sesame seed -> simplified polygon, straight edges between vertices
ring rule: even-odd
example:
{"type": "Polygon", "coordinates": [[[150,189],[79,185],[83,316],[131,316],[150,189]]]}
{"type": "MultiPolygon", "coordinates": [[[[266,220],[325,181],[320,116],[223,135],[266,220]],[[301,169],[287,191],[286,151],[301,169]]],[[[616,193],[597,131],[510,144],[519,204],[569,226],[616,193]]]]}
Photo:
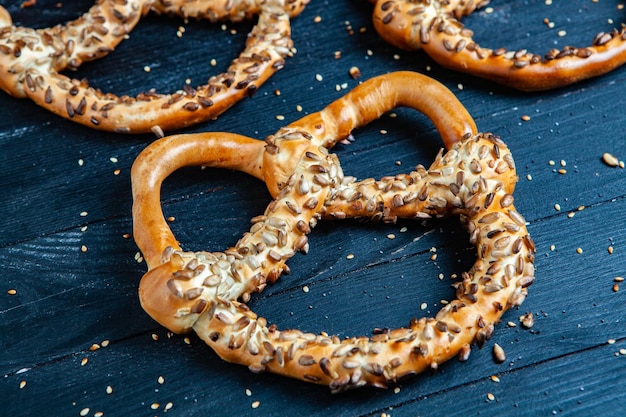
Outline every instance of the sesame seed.
{"type": "Polygon", "coordinates": [[[86,226],[82,226],[80,230],[81,232],[85,232],[88,228],[88,226],[84,225],[86,226]]]}
{"type": "Polygon", "coordinates": [[[573,218],[575,214],[575,212],[569,212],[567,216],[569,218],[573,218]]]}
{"type": "Polygon", "coordinates": [[[173,406],[173,403],[171,402],[169,402],[165,405],[164,410],[166,411],[170,410],[173,406]]]}
{"type": "Polygon", "coordinates": [[[99,345],[96,343],[95,343],[91,345],[89,349],[90,351],[94,351],[100,349],[100,345],[99,345]]]}
{"type": "Polygon", "coordinates": [[[144,66],[143,69],[146,73],[149,73],[151,70],[152,69],[148,66],[144,66]]]}
{"type": "Polygon", "coordinates": [[[281,95],[281,91],[279,89],[275,89],[277,90],[274,90],[274,94],[277,96],[280,96],[281,95]]]}
{"type": "Polygon", "coordinates": [[[379,131],[381,132],[379,133],[384,135],[388,133],[388,131],[384,129],[382,129],[379,131]]]}
{"type": "Polygon", "coordinates": [[[25,380],[22,380],[21,382],[20,380],[19,389],[24,389],[26,385],[27,384],[25,380]]]}
{"type": "Polygon", "coordinates": [[[210,60],[210,65],[212,66],[216,66],[217,64],[216,58],[215,60],[214,58],[210,60]]]}
{"type": "Polygon", "coordinates": [[[81,361],[80,365],[83,366],[85,366],[88,362],[88,358],[83,358],[81,361]]]}
{"type": "Polygon", "coordinates": [[[368,55],[369,56],[373,56],[373,51],[369,49],[366,51],[367,56],[368,55]]]}
{"type": "Polygon", "coordinates": [[[613,292],[618,292],[619,290],[619,285],[616,283],[615,283],[612,288],[613,292]]]}
{"type": "Polygon", "coordinates": [[[401,390],[400,387],[395,387],[394,390],[394,394],[398,394],[400,391],[401,390]]]}
{"type": "Polygon", "coordinates": [[[296,105],[296,110],[299,112],[301,112],[303,109],[301,105],[296,105]]]}
{"type": "Polygon", "coordinates": [[[457,88],[462,91],[464,88],[463,84],[459,83],[458,85],[457,83],[457,88]]]}
{"type": "Polygon", "coordinates": [[[152,403],[151,405],[151,409],[155,410],[159,408],[160,406],[160,404],[158,403],[152,403]]]}
{"type": "Polygon", "coordinates": [[[319,16],[315,16],[313,20],[314,23],[318,23],[322,21],[322,20],[321,16],[317,15],[319,16]]]}
{"type": "Polygon", "coordinates": [[[548,163],[550,166],[554,166],[555,165],[555,161],[551,160],[549,160],[548,163]]]}
{"type": "Polygon", "coordinates": [[[191,342],[189,337],[185,337],[183,340],[185,344],[189,344],[187,345],[191,344],[191,342]]]}
{"type": "Polygon", "coordinates": [[[251,405],[252,408],[255,409],[259,407],[260,405],[260,401],[254,401],[251,405]]]}
{"type": "Polygon", "coordinates": [[[88,249],[87,249],[86,245],[82,245],[81,248],[81,252],[85,253],[85,251],[86,253],[88,249]]]}
{"type": "Polygon", "coordinates": [[[78,161],[78,165],[81,166],[85,165],[84,164],[84,163],[83,159],[79,159],[78,161]]]}
{"type": "Polygon", "coordinates": [[[488,14],[494,13],[492,12],[494,11],[493,7],[488,7],[485,9],[485,13],[488,14]]]}
{"type": "Polygon", "coordinates": [[[490,401],[494,401],[495,399],[495,398],[494,394],[490,393],[487,394],[487,399],[490,401]]]}
{"type": "Polygon", "coordinates": [[[405,226],[404,226],[399,230],[401,233],[404,233],[409,229],[405,226]]]}
{"type": "Polygon", "coordinates": [[[356,79],[360,77],[361,75],[360,69],[358,67],[354,66],[349,69],[349,75],[354,79],[356,79]]]}
{"type": "Polygon", "coordinates": [[[614,339],[608,339],[607,342],[607,344],[611,345],[616,343],[616,340],[614,339]]]}
{"type": "Polygon", "coordinates": [[[87,415],[88,415],[88,414],[90,410],[89,408],[84,408],[80,411],[79,415],[83,417],[87,415]]]}
{"type": "Polygon", "coordinates": [[[496,375],[492,375],[490,379],[494,382],[499,383],[500,381],[500,380],[496,375]]]}
{"type": "Polygon", "coordinates": [[[80,214],[81,217],[86,217],[88,214],[88,212],[86,211],[82,211],[80,214]]]}
{"type": "Polygon", "coordinates": [[[568,33],[565,30],[561,30],[557,32],[557,34],[559,37],[563,37],[568,33]]]}
{"type": "Polygon", "coordinates": [[[112,394],[113,390],[113,389],[110,385],[106,387],[106,390],[105,390],[108,395],[112,394]]]}
{"type": "Polygon", "coordinates": [[[151,336],[154,341],[158,341],[159,340],[159,336],[157,334],[153,333],[151,336]]]}
{"type": "Polygon", "coordinates": [[[157,380],[158,384],[162,384],[161,385],[165,382],[165,380],[163,376],[159,376],[157,380]]]}
{"type": "Polygon", "coordinates": [[[524,121],[528,121],[532,118],[531,117],[527,115],[524,115],[520,118],[524,121]]]}
{"type": "Polygon", "coordinates": [[[276,120],[277,120],[281,121],[285,119],[286,118],[282,115],[277,115],[275,116],[276,120]]]}
{"type": "Polygon", "coordinates": [[[302,291],[305,293],[308,293],[309,291],[309,287],[305,285],[305,286],[302,287],[302,291]]]}
{"type": "Polygon", "coordinates": [[[348,254],[346,257],[346,259],[350,259],[349,260],[354,258],[354,254],[348,254]]]}
{"type": "Polygon", "coordinates": [[[323,80],[323,76],[320,74],[316,74],[315,77],[316,80],[320,82],[323,80]]]}
{"type": "Polygon", "coordinates": [[[622,355],[626,355],[626,349],[624,348],[623,348],[619,350],[619,353],[622,355]]]}
{"type": "Polygon", "coordinates": [[[103,347],[107,347],[109,344],[110,343],[109,340],[104,340],[101,342],[101,346],[103,347]]]}
{"type": "Polygon", "coordinates": [[[576,249],[576,251],[578,254],[582,254],[583,253],[583,249],[579,247],[576,249]]]}
{"type": "Polygon", "coordinates": [[[12,295],[14,295],[18,292],[14,289],[9,289],[7,292],[7,294],[12,295]]]}
{"type": "Polygon", "coordinates": [[[112,163],[116,163],[118,162],[118,158],[114,157],[110,157],[109,159],[112,163]]]}
{"type": "Polygon", "coordinates": [[[422,310],[426,310],[427,306],[427,304],[428,303],[425,302],[421,303],[420,308],[422,310]]]}
{"type": "Polygon", "coordinates": [[[532,178],[531,174],[527,174],[527,175],[526,177],[529,182],[530,180],[531,182],[532,178]]]}
{"type": "Polygon", "coordinates": [[[94,413],[94,417],[101,417],[105,414],[101,411],[96,412],[94,413]]]}
{"type": "Polygon", "coordinates": [[[607,250],[609,254],[613,254],[613,246],[609,246],[607,250]]]}
{"type": "Polygon", "coordinates": [[[618,158],[613,155],[609,153],[604,153],[602,156],[602,161],[607,165],[613,167],[617,167],[619,164],[618,158]]]}
{"type": "Polygon", "coordinates": [[[250,389],[246,389],[245,392],[245,393],[247,396],[251,396],[252,395],[252,391],[250,389]]]}
{"type": "Polygon", "coordinates": [[[556,248],[554,244],[550,245],[550,251],[554,251],[556,248]]]}
{"type": "Polygon", "coordinates": [[[555,210],[560,211],[561,209],[560,204],[557,203],[555,204],[554,205],[555,210]]]}
{"type": "Polygon", "coordinates": [[[618,276],[614,278],[614,282],[624,282],[624,278],[620,276],[618,276]]]}
{"type": "Polygon", "coordinates": [[[565,167],[567,165],[565,160],[561,160],[560,163],[561,166],[565,167]]]}
{"type": "Polygon", "coordinates": [[[560,169],[557,171],[558,173],[563,175],[567,173],[568,172],[564,169],[560,169]]]}
{"type": "Polygon", "coordinates": [[[400,58],[401,58],[399,54],[394,54],[393,57],[394,60],[400,60],[400,58]]]}

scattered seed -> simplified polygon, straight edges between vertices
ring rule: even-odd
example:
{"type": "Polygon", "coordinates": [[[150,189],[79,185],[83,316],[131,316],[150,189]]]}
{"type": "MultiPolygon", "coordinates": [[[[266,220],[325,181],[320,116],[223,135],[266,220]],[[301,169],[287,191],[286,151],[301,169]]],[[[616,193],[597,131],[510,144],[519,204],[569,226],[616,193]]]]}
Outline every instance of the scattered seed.
{"type": "Polygon", "coordinates": [[[559,37],[563,37],[568,33],[565,30],[561,30],[557,32],[557,34],[559,37]]]}
{"type": "Polygon", "coordinates": [[[86,253],[88,249],[87,249],[86,245],[82,245],[81,248],[81,252],[85,253],[85,251],[86,253]]]}
{"type": "Polygon", "coordinates": [[[81,217],[86,217],[88,214],[88,212],[86,211],[82,211],[80,214],[81,217]]]}
{"type": "Polygon", "coordinates": [[[81,166],[85,165],[84,164],[84,163],[83,159],[79,159],[78,161],[78,165],[81,166]]]}
{"type": "Polygon", "coordinates": [[[495,398],[494,394],[490,393],[487,394],[487,399],[490,401],[494,401],[495,399],[495,398]]]}
{"type": "Polygon", "coordinates": [[[496,343],[495,343],[493,347],[493,356],[496,363],[501,363],[505,361],[506,359],[506,355],[502,347],[496,343]]]}
{"type": "Polygon", "coordinates": [[[105,390],[108,395],[112,394],[113,390],[113,389],[110,385],[106,387],[106,390],[105,390]]]}
{"type": "Polygon", "coordinates": [[[530,180],[531,182],[532,178],[531,174],[527,174],[527,175],[526,177],[529,182],[530,180]]]}
{"type": "Polygon", "coordinates": [[[348,254],[346,257],[346,259],[350,259],[349,260],[354,258],[354,254],[348,254]]]}
{"type": "Polygon", "coordinates": [[[173,403],[171,402],[169,402],[165,405],[164,410],[166,411],[170,410],[173,406],[173,403]]]}
{"type": "Polygon", "coordinates": [[[84,358],[81,360],[81,364],[79,365],[83,366],[87,364],[88,362],[88,358],[84,358]]]}
{"type": "Polygon", "coordinates": [[[158,409],[160,406],[160,404],[158,403],[152,403],[151,405],[151,409],[154,410],[158,409]]]}
{"type": "Polygon", "coordinates": [[[323,80],[323,76],[320,74],[316,74],[315,77],[316,80],[320,82],[323,80]]]}
{"type": "Polygon", "coordinates": [[[616,343],[616,340],[614,339],[608,339],[607,342],[607,344],[611,345],[616,343]]]}
{"type": "Polygon", "coordinates": [[[507,322],[507,327],[517,327],[517,324],[511,321],[507,322]]]}
{"type": "Polygon", "coordinates": [[[614,282],[624,282],[624,277],[621,277],[619,276],[614,278],[614,282]]]}
{"type": "Polygon", "coordinates": [[[149,73],[151,70],[152,69],[148,66],[144,66],[143,70],[147,73],[149,73]]]}
{"type": "Polygon", "coordinates": [[[558,203],[554,205],[555,210],[559,211],[561,210],[560,203],[559,205],[558,203]]]}
{"type": "Polygon", "coordinates": [[[619,285],[616,283],[615,283],[612,288],[613,292],[618,292],[619,290],[619,285]]]}
{"type": "Polygon", "coordinates": [[[602,161],[607,165],[612,167],[616,167],[620,164],[618,158],[613,155],[609,153],[604,153],[602,156],[602,161]]]}
{"type": "Polygon", "coordinates": [[[251,405],[252,408],[255,409],[259,407],[260,405],[260,401],[254,401],[251,405]]]}
{"type": "Polygon", "coordinates": [[[567,173],[567,170],[565,169],[559,169],[557,172],[562,175],[563,175],[567,173]]]}
{"type": "Polygon", "coordinates": [[[14,295],[18,292],[14,289],[9,289],[7,292],[7,294],[12,295],[14,295]]]}
{"type": "Polygon", "coordinates": [[[609,254],[613,254],[613,246],[609,246],[608,249],[607,248],[609,254]]]}
{"type": "Polygon", "coordinates": [[[491,378],[492,381],[498,383],[500,382],[499,376],[498,378],[496,375],[492,375],[491,378]]]}
{"type": "Polygon", "coordinates": [[[427,306],[427,302],[426,304],[425,302],[421,304],[420,307],[421,310],[426,310],[427,306]]]}
{"type": "Polygon", "coordinates": [[[523,327],[529,329],[533,327],[534,323],[534,317],[533,313],[530,312],[520,316],[519,320],[523,327]]]}
{"type": "Polygon", "coordinates": [[[302,287],[302,291],[305,293],[308,293],[309,291],[309,287],[305,285],[305,286],[302,287]]]}
{"type": "Polygon", "coordinates": [[[79,415],[82,417],[83,417],[87,415],[88,415],[88,414],[90,410],[89,408],[84,408],[80,411],[79,415]]]}
{"type": "Polygon", "coordinates": [[[318,23],[322,21],[322,20],[321,16],[317,15],[319,16],[315,16],[313,20],[315,22],[313,23],[318,23]]]}
{"type": "Polygon", "coordinates": [[[89,349],[90,351],[94,351],[100,349],[101,346],[99,344],[95,343],[91,345],[89,349]]]}
{"type": "Polygon", "coordinates": [[[252,391],[250,389],[246,389],[245,392],[245,393],[247,396],[251,396],[252,395],[252,391]]]}
{"type": "Polygon", "coordinates": [[[153,333],[151,336],[154,341],[158,341],[159,340],[159,336],[158,335],[153,333]]]}
{"type": "Polygon", "coordinates": [[[524,115],[520,118],[524,121],[528,121],[532,118],[531,117],[527,115],[524,115]]]}
{"type": "Polygon", "coordinates": [[[391,233],[387,235],[387,238],[391,240],[395,239],[396,235],[395,237],[395,234],[391,233]]]}
{"type": "Polygon", "coordinates": [[[395,387],[394,390],[394,394],[398,394],[400,391],[401,390],[400,387],[395,387]]]}
{"type": "Polygon", "coordinates": [[[164,384],[165,380],[163,376],[159,376],[157,380],[158,384],[162,384],[160,385],[164,384]]]}
{"type": "Polygon", "coordinates": [[[20,380],[19,389],[24,389],[26,385],[27,384],[25,380],[22,380],[21,382],[20,380]]]}
{"type": "Polygon", "coordinates": [[[576,251],[578,254],[582,254],[583,253],[583,249],[579,247],[576,249],[576,251]]]}

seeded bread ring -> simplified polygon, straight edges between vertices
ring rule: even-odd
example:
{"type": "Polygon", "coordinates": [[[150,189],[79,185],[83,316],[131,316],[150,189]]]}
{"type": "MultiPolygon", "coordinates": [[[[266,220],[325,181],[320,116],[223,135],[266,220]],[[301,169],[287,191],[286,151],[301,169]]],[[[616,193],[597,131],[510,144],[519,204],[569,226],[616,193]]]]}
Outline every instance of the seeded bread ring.
{"type": "Polygon", "coordinates": [[[148,146],[138,157],[132,169],[134,237],[149,267],[138,288],[142,306],[154,319],[176,333],[194,330],[223,360],[248,366],[252,372],[268,371],[328,386],[333,393],[366,385],[385,387],[396,383],[400,378],[433,368],[456,355],[467,360],[472,342],[482,346],[506,310],[522,303],[534,278],[534,246],[521,215],[514,208],[512,194],[517,178],[513,160],[507,146],[494,135],[477,133],[470,116],[450,91],[432,79],[415,73],[402,72],[384,75],[368,80],[323,110],[295,122],[266,139],[266,143],[234,134],[211,133],[166,137],[148,146]],[[322,219],[360,218],[390,222],[400,217],[412,219],[436,218],[458,214],[477,250],[477,261],[456,286],[456,297],[432,318],[412,319],[408,326],[367,337],[343,339],[323,333],[313,334],[295,330],[280,330],[257,315],[245,304],[255,292],[277,279],[286,267],[286,261],[299,251],[308,252],[307,234],[322,219]],[[274,198],[263,215],[255,217],[251,229],[232,247],[223,252],[183,252],[164,220],[159,201],[160,184],[173,171],[188,164],[236,169],[264,179],[274,198]],[[429,170],[420,165],[410,174],[359,181],[344,175],[336,155],[327,153],[329,148],[357,128],[396,106],[408,106],[424,112],[436,125],[448,150],[439,154],[429,170]]]}
{"type": "Polygon", "coordinates": [[[437,0],[416,2],[412,0],[371,0],[376,3],[373,15],[373,25],[381,37],[396,47],[407,50],[423,49],[432,59],[446,68],[484,78],[524,91],[539,91],[561,87],[585,79],[608,73],[626,62],[626,30],[623,26],[610,32],[597,33],[589,47],[566,46],[562,50],[552,49],[542,56],[522,50],[509,52],[505,48],[491,49],[480,47],[473,39],[473,33],[460,22],[461,18],[488,4],[490,0],[467,1],[463,0],[443,1],[437,0]]]}
{"type": "Polygon", "coordinates": [[[79,18],[66,24],[39,30],[13,26],[7,11],[0,6],[0,88],[15,97],[31,99],[39,105],[62,117],[95,129],[125,133],[142,133],[152,131],[163,137],[163,132],[180,128],[214,118],[242,99],[250,96],[276,71],[284,66],[284,60],[292,51],[290,17],[300,13],[309,0],[270,0],[266,1],[228,0],[177,0],[165,2],[154,0],[100,0],[79,18]],[[172,94],[159,94],[152,90],[132,97],[104,93],[89,86],[86,80],[72,79],[60,73],[66,69],[76,69],[84,62],[103,57],[112,51],[138,23],[141,17],[151,10],[158,13],[173,14],[186,18],[208,19],[213,22],[223,20],[240,21],[258,15],[257,23],[248,36],[245,47],[238,58],[233,61],[225,73],[209,78],[207,84],[194,88],[187,85],[172,94]]]}

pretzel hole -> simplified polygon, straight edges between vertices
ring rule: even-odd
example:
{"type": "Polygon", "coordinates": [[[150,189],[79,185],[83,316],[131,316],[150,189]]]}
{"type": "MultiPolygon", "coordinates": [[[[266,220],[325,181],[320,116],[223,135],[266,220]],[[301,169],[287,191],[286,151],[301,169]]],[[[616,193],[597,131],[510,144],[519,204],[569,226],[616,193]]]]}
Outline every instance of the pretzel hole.
{"type": "Polygon", "coordinates": [[[209,78],[225,72],[232,61],[244,50],[246,37],[258,19],[236,23],[228,21],[213,23],[206,20],[199,21],[194,19],[185,20],[177,16],[156,15],[152,12],[142,18],[126,40],[120,43],[109,55],[94,61],[84,63],[75,71],[63,71],[66,76],[78,79],[87,79],[92,87],[121,96],[126,95],[133,97],[152,89],[161,94],[171,94],[183,89],[185,85],[193,88],[206,84],[209,78]],[[153,35],[160,32],[158,37],[153,35]]]}
{"type": "Polygon", "coordinates": [[[451,302],[456,296],[453,284],[459,280],[463,271],[468,271],[475,259],[475,250],[468,242],[468,236],[456,217],[429,221],[424,224],[419,221],[401,221],[394,225],[362,223],[356,220],[322,221],[309,236],[310,252],[307,256],[296,256],[289,263],[291,274],[280,278],[273,286],[269,286],[259,295],[253,296],[249,304],[254,311],[281,329],[295,328],[317,334],[324,332],[341,337],[370,336],[379,331],[407,326],[412,318],[434,317],[443,306],[442,300],[451,302]]]}

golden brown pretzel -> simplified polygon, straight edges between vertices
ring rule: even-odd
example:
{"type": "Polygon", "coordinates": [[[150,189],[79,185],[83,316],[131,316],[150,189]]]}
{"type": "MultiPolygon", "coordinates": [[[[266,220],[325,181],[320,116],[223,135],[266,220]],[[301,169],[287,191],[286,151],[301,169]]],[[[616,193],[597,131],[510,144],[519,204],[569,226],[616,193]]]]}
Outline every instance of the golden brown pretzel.
{"type": "Polygon", "coordinates": [[[285,127],[263,142],[237,135],[218,133],[171,136],[153,143],[140,154],[132,167],[134,237],[149,266],[138,289],[143,308],[156,320],[174,332],[194,331],[225,360],[246,365],[254,372],[268,371],[330,386],[332,393],[366,385],[385,387],[404,376],[432,368],[458,354],[465,360],[474,342],[482,346],[505,310],[523,302],[528,287],[534,280],[534,246],[521,215],[514,209],[512,192],[517,179],[513,160],[507,146],[494,135],[477,133],[473,120],[448,89],[430,78],[415,73],[399,72],[372,78],[323,110],[285,127]],[[346,338],[288,330],[281,331],[250,310],[246,304],[252,292],[261,291],[267,283],[276,280],[296,251],[308,251],[307,235],[319,220],[355,217],[392,222],[397,218],[434,218],[458,214],[477,250],[477,261],[456,288],[457,298],[444,307],[435,318],[412,319],[409,326],[369,337],[346,338]],[[264,179],[274,198],[263,215],[254,218],[252,227],[233,247],[221,252],[183,252],[164,220],[159,199],[161,182],[173,171],[188,164],[236,169],[264,179]],[[337,156],[327,150],[355,129],[397,106],[409,106],[424,112],[436,125],[448,149],[427,169],[420,165],[410,174],[359,181],[343,175],[337,156]]]}
{"type": "Polygon", "coordinates": [[[433,59],[444,67],[491,80],[524,91],[537,91],[561,87],[578,81],[607,73],[626,62],[626,31],[624,26],[609,33],[601,32],[594,38],[591,46],[581,48],[568,46],[561,50],[552,49],[543,57],[525,50],[511,51],[500,48],[493,50],[479,46],[472,38],[473,33],[460,22],[461,18],[488,4],[488,0],[371,0],[375,5],[373,16],[373,24],[379,35],[388,42],[401,49],[410,50],[422,49],[433,59]]]}
{"type": "Polygon", "coordinates": [[[81,17],[64,25],[38,30],[13,26],[9,14],[0,5],[0,88],[15,97],[28,98],[56,114],[92,128],[123,133],[160,132],[179,128],[216,117],[244,97],[250,96],[277,70],[283,67],[285,57],[290,54],[292,46],[289,17],[299,14],[310,0],[100,0],[81,17]],[[153,91],[142,93],[135,97],[121,96],[102,92],[89,86],[85,80],[72,79],[59,73],[66,69],[76,69],[84,62],[102,57],[111,52],[149,11],[177,15],[187,18],[240,21],[258,15],[258,22],[249,35],[244,49],[238,58],[233,61],[225,73],[209,78],[207,84],[195,88],[187,86],[171,94],[159,94],[153,91]]]}

